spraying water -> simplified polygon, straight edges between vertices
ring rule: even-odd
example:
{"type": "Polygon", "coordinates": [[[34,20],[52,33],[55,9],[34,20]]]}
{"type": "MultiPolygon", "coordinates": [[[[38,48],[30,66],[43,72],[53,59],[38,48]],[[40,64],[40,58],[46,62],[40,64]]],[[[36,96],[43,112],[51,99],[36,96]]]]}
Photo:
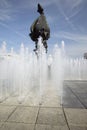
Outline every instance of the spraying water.
{"type": "Polygon", "coordinates": [[[20,52],[18,55],[11,47],[11,52],[9,53],[7,53],[6,44],[4,41],[0,50],[0,102],[1,102],[10,96],[15,96],[15,94],[18,98],[17,99],[20,104],[23,101],[27,95],[30,96],[32,96],[34,98],[38,97],[37,100],[41,99],[46,91],[49,91],[48,86],[49,86],[50,88],[52,84],[55,91],[56,91],[59,96],[61,96],[62,92],[62,87],[64,79],[65,80],[77,80],[86,79],[87,75],[87,60],[83,59],[84,58],[78,59],[71,59],[65,56],[64,41],[62,41],[62,45],[60,49],[57,44],[54,47],[53,52],[54,53],[47,56],[44,49],[41,38],[39,38],[38,45],[38,53],[37,51],[38,56],[35,54],[28,51],[28,48],[25,49],[24,45],[22,43],[20,48],[20,52]]]}

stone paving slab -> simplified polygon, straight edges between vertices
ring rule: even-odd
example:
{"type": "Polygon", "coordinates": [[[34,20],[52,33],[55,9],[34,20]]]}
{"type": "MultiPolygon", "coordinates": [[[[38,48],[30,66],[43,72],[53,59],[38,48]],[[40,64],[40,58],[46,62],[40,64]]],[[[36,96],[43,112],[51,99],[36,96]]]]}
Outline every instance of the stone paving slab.
{"type": "Polygon", "coordinates": [[[0,122],[0,129],[1,127],[4,123],[5,122],[0,122]]]}
{"type": "Polygon", "coordinates": [[[32,97],[27,95],[27,97],[26,95],[22,101],[22,97],[14,96],[16,97],[9,96],[11,97],[9,97],[1,103],[0,104],[0,105],[4,105],[13,106],[11,105],[16,106],[39,106],[39,102],[40,98],[33,96],[32,97]]]}
{"type": "Polygon", "coordinates": [[[37,124],[41,124],[50,125],[60,125],[58,126],[66,125],[66,123],[63,112],[61,108],[40,108],[39,114],[38,115],[37,124]]]}
{"type": "Polygon", "coordinates": [[[69,87],[64,85],[63,88],[62,93],[63,95],[61,96],[66,96],[71,97],[75,96],[72,92],[69,87]]]}
{"type": "Polygon", "coordinates": [[[80,82],[70,82],[64,83],[74,91],[72,92],[79,93],[84,93],[82,94],[87,93],[87,82],[82,82],[78,81],[80,82]]]}
{"type": "Polygon", "coordinates": [[[8,121],[13,122],[18,122],[29,123],[34,124],[36,121],[38,110],[40,108],[34,107],[18,107],[16,110],[11,116],[8,120],[8,121]]]}
{"type": "Polygon", "coordinates": [[[87,93],[78,93],[77,95],[80,99],[84,99],[85,100],[86,99],[87,101],[87,93]]]}
{"type": "Polygon", "coordinates": [[[64,86],[67,86],[71,88],[75,88],[73,89],[77,88],[78,84],[78,82],[76,80],[75,82],[71,81],[64,81],[63,85],[64,83],[64,86]]]}
{"type": "Polygon", "coordinates": [[[44,98],[42,99],[42,103],[41,107],[61,107],[61,97],[54,98],[50,97],[51,98],[44,98]]]}
{"type": "Polygon", "coordinates": [[[0,106],[0,121],[6,121],[11,114],[15,109],[17,107],[13,106],[0,106]]]}
{"type": "Polygon", "coordinates": [[[84,108],[83,104],[74,96],[75,97],[68,97],[70,96],[66,97],[68,96],[63,96],[62,101],[62,106],[65,108],[84,108]]]}
{"type": "Polygon", "coordinates": [[[28,96],[22,104],[22,105],[27,106],[33,106],[31,107],[35,106],[39,106],[40,101],[40,97],[36,96],[28,96]]]}
{"type": "Polygon", "coordinates": [[[1,130],[34,130],[34,125],[30,124],[18,123],[5,123],[0,129],[1,130]]]}
{"type": "Polygon", "coordinates": [[[59,91],[55,88],[53,89],[52,87],[51,89],[49,85],[49,89],[46,90],[46,92],[44,92],[43,96],[45,97],[49,97],[50,99],[50,97],[54,98],[58,97],[60,91],[59,91]]]}
{"type": "Polygon", "coordinates": [[[83,87],[79,87],[79,86],[75,88],[71,87],[72,91],[77,94],[77,93],[81,93],[85,94],[86,93],[87,95],[87,90],[83,87]]]}
{"type": "Polygon", "coordinates": [[[87,126],[87,109],[74,109],[68,108],[64,108],[64,109],[68,123],[70,124],[68,125],[72,125],[77,126],[78,124],[78,126],[82,125],[83,126],[87,126]]]}
{"type": "Polygon", "coordinates": [[[67,126],[66,125],[62,126],[56,126],[48,125],[44,125],[38,124],[37,126],[36,124],[35,130],[69,130],[67,126]]]}
{"type": "Polygon", "coordinates": [[[8,106],[13,105],[19,105],[18,101],[18,97],[8,97],[6,100],[1,103],[1,105],[10,105],[8,106]]]}
{"type": "Polygon", "coordinates": [[[87,130],[87,126],[70,126],[70,130],[87,130]]]}
{"type": "MultiPolygon", "coordinates": [[[[68,108],[84,108],[84,105],[82,103],[79,99],[78,97],[77,99],[77,94],[72,92],[71,88],[66,86],[67,85],[63,86],[63,92],[62,99],[62,103],[63,107],[68,108]]],[[[78,87],[78,89],[79,89],[79,88],[78,87]]]]}
{"type": "Polygon", "coordinates": [[[84,82],[81,82],[82,86],[77,84],[81,84],[78,82],[66,82],[68,81],[64,82],[63,91],[63,96],[62,101],[63,107],[68,108],[87,108],[87,83],[86,81],[84,86],[84,82]]]}
{"type": "Polygon", "coordinates": [[[87,110],[87,93],[82,94],[84,93],[78,93],[77,96],[82,104],[84,105],[87,110]]]}
{"type": "Polygon", "coordinates": [[[87,98],[87,82],[77,81],[65,81],[64,83],[62,97],[62,102],[63,106],[62,107],[61,104],[61,96],[59,95],[61,90],[58,91],[58,88],[56,91],[56,87],[53,86],[53,84],[49,84],[43,94],[43,95],[40,96],[39,93],[36,94],[32,92],[31,94],[31,92],[27,95],[23,101],[19,103],[17,95],[15,96],[9,97],[1,103],[0,104],[0,130],[87,130],[87,109],[84,109],[83,106],[86,108],[87,98]],[[68,129],[67,125],[67,121],[69,126],[70,129],[68,129]]]}

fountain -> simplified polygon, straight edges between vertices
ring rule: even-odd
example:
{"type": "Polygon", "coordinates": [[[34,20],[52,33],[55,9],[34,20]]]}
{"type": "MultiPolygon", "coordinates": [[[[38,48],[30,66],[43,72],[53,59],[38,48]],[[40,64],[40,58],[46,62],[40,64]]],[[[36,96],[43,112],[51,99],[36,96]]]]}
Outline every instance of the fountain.
{"type": "Polygon", "coordinates": [[[34,98],[38,97],[37,100],[39,100],[42,96],[43,98],[44,93],[46,93],[46,88],[47,90],[48,83],[53,84],[54,89],[56,90],[58,95],[61,96],[62,92],[62,87],[64,79],[65,80],[86,80],[87,74],[87,60],[80,58],[72,59],[65,55],[64,42],[65,41],[62,41],[60,49],[57,43],[56,45],[55,45],[53,50],[53,54],[47,55],[44,50],[44,48],[41,42],[41,38],[39,38],[39,40],[38,44],[39,48],[38,57],[35,54],[28,51],[28,48],[25,48],[23,42],[21,45],[19,53],[14,52],[13,48],[11,48],[11,52],[9,54],[7,51],[6,44],[4,41],[0,50],[0,102],[1,102],[10,96],[17,96],[17,99],[19,103],[23,103],[22,102],[25,98],[27,95],[34,98]]]}

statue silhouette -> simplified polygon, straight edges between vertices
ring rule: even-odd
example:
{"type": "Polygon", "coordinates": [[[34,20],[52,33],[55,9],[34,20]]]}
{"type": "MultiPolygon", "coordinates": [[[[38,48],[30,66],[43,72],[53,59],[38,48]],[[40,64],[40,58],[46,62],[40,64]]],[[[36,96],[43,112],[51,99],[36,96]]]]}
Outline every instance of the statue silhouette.
{"type": "Polygon", "coordinates": [[[33,23],[30,28],[30,34],[29,35],[34,42],[35,40],[35,47],[34,51],[37,51],[37,47],[38,39],[41,35],[42,38],[42,42],[44,47],[45,47],[47,53],[48,44],[47,46],[47,40],[49,39],[50,35],[50,29],[46,20],[46,18],[44,14],[44,10],[40,4],[38,4],[38,8],[37,11],[40,15],[33,23]]]}

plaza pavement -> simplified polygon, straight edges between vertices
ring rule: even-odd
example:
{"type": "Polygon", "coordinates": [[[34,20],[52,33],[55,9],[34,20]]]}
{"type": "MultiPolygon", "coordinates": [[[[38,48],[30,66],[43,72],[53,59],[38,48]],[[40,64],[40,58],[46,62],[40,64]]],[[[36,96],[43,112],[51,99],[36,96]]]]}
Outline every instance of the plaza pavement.
{"type": "Polygon", "coordinates": [[[3,100],[0,104],[0,130],[87,130],[87,86],[87,82],[85,81],[64,81],[63,85],[64,86],[60,88],[59,85],[57,88],[52,84],[49,82],[46,87],[43,94],[39,95],[39,93],[33,92],[31,94],[27,94],[23,100],[19,100],[19,96],[18,98],[17,95],[7,97],[7,98],[3,100]]]}

